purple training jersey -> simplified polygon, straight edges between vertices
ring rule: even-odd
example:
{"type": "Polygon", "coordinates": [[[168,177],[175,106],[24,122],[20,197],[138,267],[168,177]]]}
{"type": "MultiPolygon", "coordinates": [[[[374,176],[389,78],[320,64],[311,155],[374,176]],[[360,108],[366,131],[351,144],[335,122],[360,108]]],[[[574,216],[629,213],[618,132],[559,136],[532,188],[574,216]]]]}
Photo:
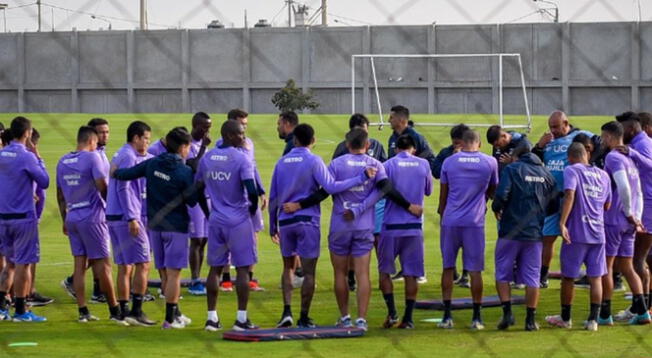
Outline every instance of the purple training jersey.
{"type": "Polygon", "coordinates": [[[611,202],[611,183],[608,174],[599,168],[583,164],[575,164],[565,168],[564,173],[564,190],[571,190],[575,191],[575,197],[573,206],[567,222],[567,226],[572,242],[576,243],[591,244],[601,244],[605,243],[604,210],[605,203],[611,202]]]}
{"type": "Polygon", "coordinates": [[[201,160],[196,175],[196,179],[205,183],[206,191],[211,203],[211,210],[210,221],[223,225],[235,225],[251,218],[249,211],[250,204],[243,181],[254,179],[253,164],[249,157],[239,150],[233,147],[221,148],[217,147],[205,154],[201,160]]]}
{"type": "Polygon", "coordinates": [[[364,201],[374,192],[376,183],[387,178],[385,170],[382,164],[377,160],[365,154],[347,154],[334,159],[329,166],[329,170],[334,179],[339,181],[364,175],[366,168],[373,167],[377,169],[376,175],[373,179],[369,179],[362,183],[338,194],[333,195],[333,205],[330,229],[331,233],[338,232],[363,231],[368,230],[372,232],[374,228],[374,219],[375,213],[372,205],[361,213],[356,212],[355,220],[351,221],[346,221],[343,216],[345,210],[349,209],[354,210],[364,205],[364,201]]]}
{"type": "Polygon", "coordinates": [[[96,151],[92,152],[86,151],[70,152],[65,155],[59,160],[56,171],[57,186],[61,189],[66,202],[68,212],[66,216],[66,221],[71,221],[76,222],[80,221],[103,222],[105,219],[105,202],[97,189],[95,181],[102,180],[106,181],[106,176],[103,169],[103,161],[100,154],[96,151]]]}
{"type": "Polygon", "coordinates": [[[635,217],[640,218],[642,211],[642,195],[638,169],[630,157],[624,155],[612,149],[607,155],[605,159],[605,171],[609,174],[612,184],[612,204],[610,209],[605,212],[605,224],[621,228],[627,228],[631,226],[625,217],[624,207],[617,189],[614,177],[620,173],[626,174],[627,181],[631,194],[631,214],[635,217]]]}
{"type": "Polygon", "coordinates": [[[330,194],[336,194],[357,185],[361,185],[367,178],[363,171],[360,175],[340,182],[336,182],[320,157],[314,154],[307,147],[295,147],[278,161],[273,172],[270,191],[270,205],[269,209],[270,223],[270,235],[278,233],[278,221],[287,220],[302,216],[309,217],[311,223],[318,226],[320,222],[320,204],[301,209],[294,213],[288,214],[281,210],[281,204],[289,202],[297,202],[302,199],[309,196],[321,186],[330,194]]]}
{"type": "MultiPolygon", "coordinates": [[[[108,216],[123,216],[120,220],[125,221],[146,218],[146,179],[144,177],[134,180],[127,181],[111,180],[108,187],[106,212],[108,216]]],[[[152,157],[150,153],[140,154],[135,150],[131,144],[127,143],[116,152],[113,158],[112,163],[117,169],[130,168],[152,157]]]]}
{"type": "Polygon", "coordinates": [[[446,205],[441,224],[443,226],[474,227],[483,227],[485,222],[486,204],[486,193],[489,186],[498,184],[498,166],[495,158],[480,152],[469,152],[461,151],[451,156],[444,161],[441,174],[441,184],[448,184],[448,195],[446,205]]]}
{"type": "Polygon", "coordinates": [[[96,152],[100,155],[102,166],[101,164],[101,169],[108,181],[109,179],[110,163],[106,154],[106,147],[97,147],[96,152]]]}
{"type": "Polygon", "coordinates": [[[160,140],[158,140],[151,145],[150,145],[148,149],[148,153],[154,156],[157,156],[163,153],[167,152],[167,149],[160,140]]]}
{"type": "MultiPolygon", "coordinates": [[[[646,158],[652,158],[652,140],[643,130],[631,140],[630,146],[646,158]]],[[[639,173],[642,186],[643,196],[644,203],[646,207],[652,207],[652,171],[639,166],[639,173]]]]}
{"type": "Polygon", "coordinates": [[[36,214],[34,198],[34,182],[39,189],[47,189],[49,185],[49,177],[43,161],[27,150],[23,144],[13,141],[7,146],[0,150],[0,194],[0,214],[12,214],[25,215],[25,218],[36,218],[36,214]]]}

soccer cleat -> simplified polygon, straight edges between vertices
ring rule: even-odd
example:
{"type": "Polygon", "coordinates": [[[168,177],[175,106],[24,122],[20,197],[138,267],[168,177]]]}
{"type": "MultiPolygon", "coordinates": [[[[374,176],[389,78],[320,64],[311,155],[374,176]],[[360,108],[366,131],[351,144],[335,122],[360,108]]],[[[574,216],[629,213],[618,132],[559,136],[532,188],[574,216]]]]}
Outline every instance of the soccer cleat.
{"type": "Polygon", "coordinates": [[[574,286],[580,288],[590,288],[590,283],[588,277],[589,276],[584,275],[579,279],[575,281],[574,282],[574,286]]]}
{"type": "Polygon", "coordinates": [[[216,322],[211,320],[207,320],[205,324],[204,331],[214,332],[222,329],[222,326],[220,322],[218,321],[216,322]]]}
{"type": "Polygon", "coordinates": [[[71,298],[76,299],[76,295],[72,283],[69,283],[66,277],[61,281],[60,285],[64,290],[71,298]]]}
{"type": "Polygon", "coordinates": [[[8,310],[6,310],[0,309],[0,321],[7,320],[11,320],[11,317],[8,310]]]}
{"type": "Polygon", "coordinates": [[[397,324],[399,320],[400,319],[396,316],[394,316],[388,315],[385,320],[382,326],[382,327],[387,329],[391,328],[397,324]]]}
{"type": "Polygon", "coordinates": [[[90,314],[80,314],[78,321],[80,323],[86,323],[92,321],[98,321],[100,320],[98,317],[94,316],[89,313],[90,314]]]}
{"type": "Polygon", "coordinates": [[[314,328],[318,327],[316,325],[311,318],[307,317],[308,318],[300,318],[297,323],[297,327],[302,328],[314,328]]]}
{"type": "Polygon", "coordinates": [[[102,293],[97,293],[99,294],[93,293],[90,300],[91,303],[99,304],[103,304],[107,302],[106,296],[102,293]]]}
{"type": "Polygon", "coordinates": [[[50,304],[54,302],[54,299],[49,297],[44,296],[37,292],[34,292],[34,293],[28,296],[26,300],[26,303],[31,306],[35,307],[40,306],[44,306],[50,304]]]}
{"type": "Polygon", "coordinates": [[[606,326],[612,326],[614,325],[614,321],[612,316],[611,315],[607,318],[604,318],[598,317],[597,322],[599,325],[606,326]]]}
{"type": "Polygon", "coordinates": [[[278,328],[286,328],[290,327],[294,324],[293,317],[290,315],[284,315],[279,321],[276,326],[278,328]]]}
{"type": "Polygon", "coordinates": [[[256,280],[250,280],[249,283],[249,287],[251,291],[258,292],[265,291],[265,289],[259,285],[258,281],[256,280]]]}
{"type": "Polygon", "coordinates": [[[590,331],[598,331],[598,322],[595,320],[591,320],[589,321],[585,321],[584,324],[584,329],[590,331]]]}
{"type": "Polygon", "coordinates": [[[614,316],[614,320],[620,322],[624,322],[632,320],[636,315],[636,314],[630,311],[632,307],[627,308],[627,309],[620,311],[614,316]]]}
{"type": "Polygon", "coordinates": [[[237,320],[235,322],[232,328],[235,331],[239,331],[254,330],[259,328],[259,327],[255,325],[248,319],[247,318],[246,322],[241,322],[237,320]]]}
{"type": "Polygon", "coordinates": [[[121,326],[129,326],[129,323],[125,321],[125,319],[121,316],[123,315],[111,315],[109,319],[110,321],[114,321],[117,324],[121,326]]]}
{"type": "Polygon", "coordinates": [[[295,275],[293,278],[292,284],[293,288],[300,288],[303,286],[304,278],[305,277],[300,277],[295,275]]]}
{"type": "Polygon", "coordinates": [[[195,281],[188,289],[188,292],[192,295],[200,296],[205,295],[206,295],[206,286],[199,281],[195,281]]]}
{"type": "Polygon", "coordinates": [[[515,324],[515,319],[512,313],[505,315],[504,314],[500,322],[498,323],[497,328],[499,330],[506,330],[511,326],[515,324]]]}
{"type": "Polygon", "coordinates": [[[348,314],[347,316],[339,318],[337,322],[336,321],[336,326],[340,328],[352,328],[353,326],[352,320],[348,314]]]}
{"type": "Polygon", "coordinates": [[[348,288],[350,292],[355,292],[356,288],[356,282],[355,277],[349,277],[348,280],[348,288]]]}
{"type": "Polygon", "coordinates": [[[645,325],[650,324],[652,320],[648,311],[645,312],[645,313],[637,315],[630,320],[629,323],[631,325],[645,325]]]}
{"type": "Polygon", "coordinates": [[[219,290],[223,292],[232,292],[233,290],[233,283],[230,281],[222,281],[219,286],[219,290]]]}
{"type": "Polygon", "coordinates": [[[156,300],[156,298],[148,289],[143,296],[143,301],[146,302],[151,302],[156,300]]]}
{"type": "Polygon", "coordinates": [[[420,284],[424,284],[428,282],[427,278],[426,276],[422,276],[417,278],[417,283],[420,284]]]}
{"type": "Polygon", "coordinates": [[[168,322],[165,320],[162,325],[161,329],[182,329],[186,327],[186,325],[181,321],[177,318],[172,323],[168,322]]]}
{"type": "Polygon", "coordinates": [[[190,325],[192,322],[192,320],[188,317],[183,314],[177,314],[175,318],[175,319],[180,321],[181,322],[186,326],[190,325]]]}
{"type": "Polygon", "coordinates": [[[540,281],[540,288],[543,289],[547,289],[549,286],[549,281],[548,279],[544,279],[540,281]]]}
{"type": "Polygon", "coordinates": [[[392,281],[403,281],[404,277],[403,278],[403,273],[404,272],[400,271],[393,276],[391,278],[392,281]]]}
{"type": "Polygon", "coordinates": [[[12,318],[13,322],[44,322],[48,320],[45,317],[39,316],[35,314],[31,311],[26,311],[25,313],[18,315],[20,314],[14,314],[12,318]]]}
{"type": "Polygon", "coordinates": [[[525,289],[525,284],[513,282],[510,282],[510,287],[513,289],[525,289]]]}
{"type": "Polygon", "coordinates": [[[437,324],[437,327],[445,329],[451,329],[454,327],[454,323],[452,318],[446,318],[437,324]]]}
{"type": "Polygon", "coordinates": [[[397,328],[400,329],[414,329],[415,327],[414,323],[411,321],[402,321],[398,326],[397,328]]]}
{"type": "Polygon", "coordinates": [[[527,331],[537,331],[540,329],[538,324],[535,322],[526,322],[524,330],[527,331]]]}
{"type": "Polygon", "coordinates": [[[568,329],[572,328],[572,320],[565,321],[562,319],[560,315],[554,315],[550,316],[545,316],[545,321],[549,324],[556,327],[568,329]]]}
{"type": "Polygon", "coordinates": [[[362,318],[358,318],[355,323],[356,328],[366,331],[368,330],[368,324],[366,320],[362,318]]]}
{"type": "Polygon", "coordinates": [[[484,323],[480,320],[472,320],[472,322],[470,328],[473,330],[484,330],[485,328],[485,327],[484,323]]]}
{"type": "Polygon", "coordinates": [[[462,275],[458,280],[456,284],[458,286],[464,288],[470,288],[470,282],[468,276],[464,275],[462,275]]]}
{"type": "Polygon", "coordinates": [[[155,326],[156,322],[149,319],[148,318],[145,314],[141,312],[140,314],[136,315],[131,314],[127,315],[124,319],[129,325],[146,327],[150,327],[155,326]]]}

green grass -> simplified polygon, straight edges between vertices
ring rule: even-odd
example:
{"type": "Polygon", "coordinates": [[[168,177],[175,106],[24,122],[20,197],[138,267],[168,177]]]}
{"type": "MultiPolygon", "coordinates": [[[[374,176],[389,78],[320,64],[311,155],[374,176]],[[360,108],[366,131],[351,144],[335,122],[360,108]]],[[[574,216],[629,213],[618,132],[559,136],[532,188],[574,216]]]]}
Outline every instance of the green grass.
{"type": "MultiPolygon", "coordinates": [[[[188,329],[177,331],[162,331],[157,328],[118,327],[106,320],[107,314],[105,305],[91,305],[90,309],[104,320],[83,325],[76,322],[77,314],[76,304],[59,288],[59,282],[72,271],[72,265],[67,238],[60,233],[61,222],[56,210],[55,193],[51,186],[41,227],[41,260],[37,273],[37,289],[44,294],[55,297],[56,302],[48,307],[35,309],[36,313],[46,315],[49,322],[42,324],[17,324],[0,321],[0,356],[13,357],[43,356],[54,357],[87,357],[96,355],[123,357],[168,356],[172,357],[209,355],[250,356],[257,354],[292,357],[307,356],[327,357],[345,354],[363,356],[417,356],[434,355],[451,357],[490,356],[546,357],[579,356],[603,357],[652,355],[652,346],[645,344],[650,327],[624,327],[603,328],[597,333],[584,332],[579,328],[588,311],[587,290],[577,290],[573,315],[578,328],[568,331],[548,328],[543,324],[539,333],[522,332],[524,306],[515,306],[517,325],[510,332],[499,332],[494,329],[500,315],[500,308],[483,310],[488,330],[472,333],[465,327],[470,321],[470,311],[454,312],[457,327],[450,331],[437,330],[433,324],[419,322],[425,318],[441,317],[441,312],[417,310],[414,316],[418,328],[414,331],[384,330],[379,328],[385,316],[384,302],[378,289],[375,256],[372,260],[372,284],[374,288],[368,320],[371,328],[365,337],[357,339],[298,341],[266,343],[243,343],[222,341],[221,334],[210,334],[202,330],[205,317],[205,300],[185,293],[180,307],[194,322],[188,329]],[[7,348],[9,342],[38,342],[38,347],[7,348]]],[[[281,312],[282,306],[279,284],[282,263],[278,247],[271,243],[267,234],[261,233],[259,244],[259,262],[255,273],[267,291],[252,293],[249,310],[252,321],[264,327],[273,327],[281,312]]],[[[52,176],[59,157],[73,148],[77,128],[89,119],[91,115],[69,114],[28,114],[42,134],[40,149],[52,176]]],[[[330,212],[330,199],[323,203],[322,238],[322,258],[318,264],[317,287],[311,314],[319,325],[334,324],[338,314],[332,289],[332,271],[328,257],[326,237],[330,212]]],[[[263,180],[268,188],[272,169],[285,144],[277,137],[275,115],[251,115],[248,134],[256,143],[256,157],[263,180]]],[[[439,246],[439,219],[435,213],[436,192],[426,202],[426,269],[429,282],[420,287],[419,298],[439,298],[441,265],[439,246]]],[[[143,114],[139,115],[105,115],[111,124],[110,155],[124,143],[127,124],[134,119],[146,120],[154,129],[154,138],[158,138],[174,125],[190,125],[190,114],[143,114]]],[[[300,119],[315,126],[318,139],[314,150],[328,162],[336,144],[341,140],[347,128],[347,115],[305,115],[300,119]]],[[[485,295],[494,295],[493,272],[493,252],[496,240],[495,219],[487,215],[485,295]]],[[[551,288],[542,291],[537,320],[542,324],[544,315],[559,313],[559,283],[553,280],[551,288]]],[[[219,294],[218,312],[224,324],[230,326],[235,317],[235,293],[219,294]]],[[[423,133],[436,151],[449,144],[448,128],[423,127],[418,130],[423,133]]],[[[416,121],[435,121],[477,123],[488,120],[483,116],[414,116],[416,121]]],[[[575,117],[572,121],[576,126],[595,131],[608,117],[575,117]]],[[[164,314],[164,303],[158,300],[143,306],[150,317],[161,320],[164,314]]],[[[535,117],[532,136],[535,141],[546,128],[545,117],[535,117]]],[[[386,144],[391,130],[386,126],[383,131],[371,130],[371,135],[386,144]]],[[[621,293],[616,293],[613,306],[616,311],[627,305],[621,293]]],[[[399,311],[403,308],[403,283],[397,283],[396,289],[399,311]]],[[[468,289],[455,288],[455,297],[469,296],[468,289]]],[[[15,114],[0,114],[0,120],[7,125],[15,114]]],[[[216,139],[221,119],[214,123],[212,135],[216,139]]],[[[298,314],[298,291],[294,292],[294,312],[298,314]]],[[[512,124],[520,117],[507,117],[512,124]]],[[[483,150],[489,152],[489,147],[485,143],[483,150]]],[[[212,118],[225,118],[222,113],[212,118]]]]}

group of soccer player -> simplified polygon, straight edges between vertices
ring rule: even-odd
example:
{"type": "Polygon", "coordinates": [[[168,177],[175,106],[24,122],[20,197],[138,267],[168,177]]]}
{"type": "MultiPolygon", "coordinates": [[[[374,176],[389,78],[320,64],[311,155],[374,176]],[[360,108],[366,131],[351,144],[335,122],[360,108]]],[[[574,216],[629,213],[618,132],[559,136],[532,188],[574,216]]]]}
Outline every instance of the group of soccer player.
{"type": "MultiPolygon", "coordinates": [[[[424,198],[433,192],[433,177],[440,180],[440,245],[443,268],[441,283],[444,311],[440,328],[453,328],[452,297],[460,249],[463,271],[457,282],[469,279],[473,306],[471,330],[485,329],[481,314],[485,249],[485,215],[489,202],[499,224],[495,253],[495,280],[504,314],[497,327],[504,330],[516,323],[511,308],[511,287],[526,286],[526,331],[539,330],[535,317],[540,288],[546,288],[555,239],[561,235],[561,315],[545,317],[550,325],[570,329],[574,285],[583,264],[590,289],[590,313],[583,327],[596,331],[599,325],[613,325],[614,320],[638,324],[650,324],[650,272],[652,240],[652,115],[628,112],[603,125],[599,136],[572,126],[563,111],[553,111],[548,121],[549,129],[534,146],[525,135],[492,125],[485,136],[493,148],[492,156],[480,153],[481,135],[462,123],[451,129],[451,145],[436,155],[423,136],[414,129],[408,108],[399,105],[391,108],[389,119],[392,131],[386,156],[382,143],[368,137],[369,120],[362,114],[351,115],[345,140],[338,145],[329,166],[311,150],[317,139],[310,124],[300,124],[296,112],[284,112],[278,116],[277,129],[286,146],[272,173],[268,200],[255,160],[254,142],[246,136],[248,112],[232,109],[220,127],[220,138],[211,149],[211,118],[201,111],[192,116],[192,130],[177,126],[150,146],[152,127],[138,120],[128,126],[125,143],[109,161],[105,152],[110,124],[99,117],[79,128],[75,147],[60,159],[56,168],[57,203],[74,261],[74,273],[61,284],[77,301],[80,323],[98,320],[88,309],[85,293],[85,272],[92,268],[96,288],[92,297],[107,303],[110,319],[121,325],[155,326],[143,311],[152,256],[161,281],[160,295],[167,303],[162,329],[184,328],[192,322],[179,309],[181,270],[191,265],[190,294],[207,295],[206,331],[215,331],[223,328],[217,312],[219,291],[233,291],[229,268],[236,267],[237,312],[233,330],[257,329],[246,314],[250,290],[262,290],[252,273],[258,260],[257,235],[263,228],[262,212],[268,207],[270,237],[279,246],[283,262],[281,281],[284,308],[277,327],[295,326],[291,305],[296,276],[301,276],[299,328],[316,327],[309,314],[314,293],[317,263],[321,253],[320,203],[330,195],[334,198],[327,243],[334,274],[334,293],[340,313],[336,325],[367,330],[367,312],[371,295],[370,269],[371,251],[376,251],[380,287],[388,312],[382,327],[414,328],[413,312],[420,282],[425,282],[424,198]],[[611,316],[614,273],[623,274],[633,293],[631,307],[611,316]],[[397,258],[405,285],[405,311],[399,320],[393,289],[397,258]],[[350,291],[356,292],[357,316],[354,321],[349,308],[350,291]],[[199,278],[205,255],[209,270],[204,284],[199,278]],[[114,282],[111,257],[119,272],[114,282]]],[[[3,133],[0,154],[0,263],[0,320],[38,322],[47,320],[28,309],[30,299],[38,301],[34,287],[35,267],[40,257],[38,225],[50,179],[38,150],[31,120],[17,116],[3,133]]]]}

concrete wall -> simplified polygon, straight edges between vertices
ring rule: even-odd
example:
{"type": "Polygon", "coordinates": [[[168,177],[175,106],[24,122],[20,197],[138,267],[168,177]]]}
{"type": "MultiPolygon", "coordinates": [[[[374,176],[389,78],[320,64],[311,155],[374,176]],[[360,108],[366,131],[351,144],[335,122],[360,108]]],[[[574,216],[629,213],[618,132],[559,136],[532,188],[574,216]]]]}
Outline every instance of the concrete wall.
{"type": "MultiPolygon", "coordinates": [[[[546,114],[558,108],[573,114],[611,115],[628,109],[652,111],[652,23],[637,23],[529,24],[438,26],[387,26],[369,27],[240,29],[32,33],[0,34],[0,112],[90,112],[94,113],[225,111],[238,106],[256,113],[277,112],[270,101],[271,95],[292,77],[302,89],[312,89],[321,105],[314,113],[351,113],[350,75],[351,55],[366,53],[412,54],[437,53],[521,53],[530,108],[534,114],[546,114]]],[[[378,59],[375,66],[383,109],[399,102],[407,106],[415,113],[498,113],[498,60],[488,58],[453,59],[378,59]]],[[[524,110],[518,67],[513,59],[504,58],[504,113],[523,114],[524,110]]],[[[356,110],[371,113],[377,111],[369,60],[356,62],[356,110]]]]}

